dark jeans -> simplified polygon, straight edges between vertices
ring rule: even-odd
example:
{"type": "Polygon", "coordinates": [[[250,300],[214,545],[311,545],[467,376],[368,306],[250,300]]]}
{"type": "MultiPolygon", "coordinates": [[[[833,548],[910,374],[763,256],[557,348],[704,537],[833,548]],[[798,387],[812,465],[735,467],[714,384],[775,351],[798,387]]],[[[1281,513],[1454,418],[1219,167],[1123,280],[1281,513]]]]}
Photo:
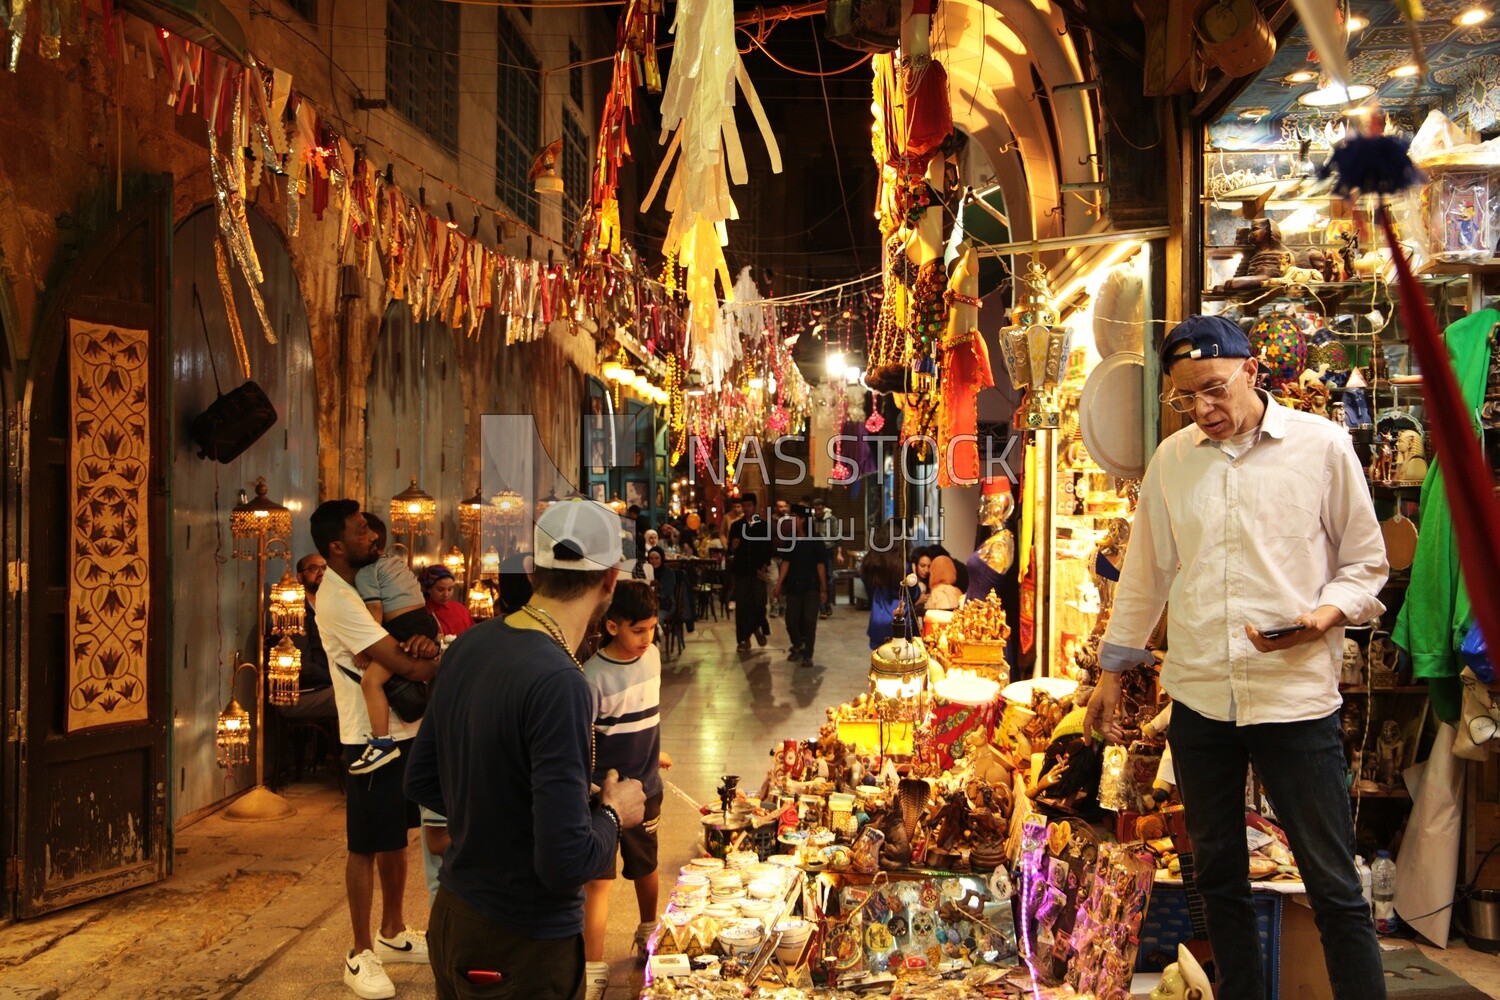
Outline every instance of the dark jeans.
{"type": "Polygon", "coordinates": [[[820,605],[818,592],[813,590],[796,593],[785,593],[785,622],[791,646],[795,649],[800,648],[809,658],[813,654],[819,618],[820,605]]]}
{"type": "Polygon", "coordinates": [[[487,919],[445,888],[439,888],[429,919],[428,939],[431,967],[439,1000],[465,1000],[469,998],[512,998],[528,1000],[573,1000],[580,990],[584,971],[583,935],[547,940],[521,937],[487,919]],[[465,975],[472,969],[499,973],[503,979],[495,985],[474,984],[465,975]]]}
{"type": "Polygon", "coordinates": [[[746,643],[757,630],[764,628],[769,631],[767,612],[767,586],[765,580],[758,576],[733,576],[734,583],[736,635],[738,643],[746,643]]]}
{"type": "Polygon", "coordinates": [[[1354,864],[1354,832],[1338,713],[1318,720],[1245,726],[1211,720],[1176,702],[1168,735],[1193,847],[1198,888],[1204,900],[1210,938],[1218,970],[1218,1000],[1265,1000],[1267,994],[1249,885],[1244,816],[1244,789],[1247,765],[1252,763],[1289,841],[1314,909],[1335,1000],[1383,1000],[1386,994],[1381,958],[1371,914],[1354,864]]]}
{"type": "Polygon", "coordinates": [[[827,599],[822,602],[822,610],[831,611],[835,603],[834,584],[835,558],[831,546],[829,546],[824,561],[827,599]]]}

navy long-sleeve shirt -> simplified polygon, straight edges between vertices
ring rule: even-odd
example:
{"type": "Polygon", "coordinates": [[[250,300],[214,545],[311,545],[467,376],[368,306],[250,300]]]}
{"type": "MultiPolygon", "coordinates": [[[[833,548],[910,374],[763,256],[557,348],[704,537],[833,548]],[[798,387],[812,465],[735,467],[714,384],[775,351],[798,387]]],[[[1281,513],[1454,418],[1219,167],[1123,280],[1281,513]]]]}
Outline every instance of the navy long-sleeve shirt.
{"type": "Polygon", "coordinates": [[[582,933],[583,884],[600,874],[612,860],[617,837],[613,820],[589,804],[593,703],[586,677],[546,632],[514,628],[495,618],[466,631],[448,650],[406,769],[407,797],[447,818],[451,842],[440,875],[442,885],[489,919],[519,936],[555,940],[582,933]]]}

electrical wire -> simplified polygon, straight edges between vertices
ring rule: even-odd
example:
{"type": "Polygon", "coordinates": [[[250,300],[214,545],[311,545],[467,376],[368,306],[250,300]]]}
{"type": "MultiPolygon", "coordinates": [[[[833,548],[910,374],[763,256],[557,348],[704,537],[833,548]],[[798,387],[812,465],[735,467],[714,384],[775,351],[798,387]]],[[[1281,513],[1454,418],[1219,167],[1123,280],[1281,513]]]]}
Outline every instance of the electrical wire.
{"type": "MultiPolygon", "coordinates": [[[[745,33],[754,48],[758,49],[777,66],[786,71],[800,76],[822,78],[841,75],[868,63],[874,54],[868,53],[845,67],[828,71],[821,70],[821,55],[819,51],[820,71],[810,71],[791,66],[783,62],[770,52],[758,38],[743,27],[738,29],[745,33]]],[[[740,50],[743,55],[750,50],[740,50]]],[[[816,38],[816,25],[814,30],[816,38]]]]}
{"type": "Polygon", "coordinates": [[[858,247],[859,241],[855,234],[852,216],[848,209],[848,197],[839,155],[839,144],[832,121],[831,106],[828,101],[821,54],[821,46],[816,24],[810,21],[819,70],[819,85],[822,90],[824,107],[837,178],[845,211],[845,217],[851,244],[851,249],[857,269],[863,270],[858,247]]]}

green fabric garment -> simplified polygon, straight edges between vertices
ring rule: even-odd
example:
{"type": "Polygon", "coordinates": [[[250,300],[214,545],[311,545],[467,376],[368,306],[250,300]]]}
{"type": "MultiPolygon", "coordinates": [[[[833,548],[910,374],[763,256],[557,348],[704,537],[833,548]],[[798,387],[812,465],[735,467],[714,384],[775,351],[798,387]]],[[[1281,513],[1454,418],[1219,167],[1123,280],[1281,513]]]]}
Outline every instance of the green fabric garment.
{"type": "MultiPolygon", "coordinates": [[[[1442,470],[1432,455],[1431,463],[1420,494],[1419,535],[1406,596],[1392,635],[1393,642],[1411,656],[1415,678],[1427,679],[1433,709],[1440,720],[1454,722],[1459,719],[1462,686],[1458,676],[1464,665],[1456,654],[1471,619],[1470,602],[1461,578],[1456,536],[1442,470]]],[[[1484,398],[1491,352],[1490,333],[1500,321],[1500,311],[1487,309],[1449,325],[1444,336],[1464,399],[1475,415],[1474,433],[1480,434],[1476,413],[1484,398]]]]}

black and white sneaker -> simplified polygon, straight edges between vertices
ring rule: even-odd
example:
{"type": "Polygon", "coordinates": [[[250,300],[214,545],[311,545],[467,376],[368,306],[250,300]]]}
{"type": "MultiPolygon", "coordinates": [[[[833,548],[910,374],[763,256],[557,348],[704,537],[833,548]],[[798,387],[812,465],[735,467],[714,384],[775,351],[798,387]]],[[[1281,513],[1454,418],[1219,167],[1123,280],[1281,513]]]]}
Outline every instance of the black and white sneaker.
{"type": "Polygon", "coordinates": [[[362,755],[347,768],[350,775],[360,775],[372,772],[399,757],[401,752],[390,737],[372,738],[368,743],[362,755]]]}
{"type": "Polygon", "coordinates": [[[401,963],[430,964],[425,932],[405,928],[399,935],[389,938],[377,934],[375,941],[375,951],[382,963],[401,963]]]}

